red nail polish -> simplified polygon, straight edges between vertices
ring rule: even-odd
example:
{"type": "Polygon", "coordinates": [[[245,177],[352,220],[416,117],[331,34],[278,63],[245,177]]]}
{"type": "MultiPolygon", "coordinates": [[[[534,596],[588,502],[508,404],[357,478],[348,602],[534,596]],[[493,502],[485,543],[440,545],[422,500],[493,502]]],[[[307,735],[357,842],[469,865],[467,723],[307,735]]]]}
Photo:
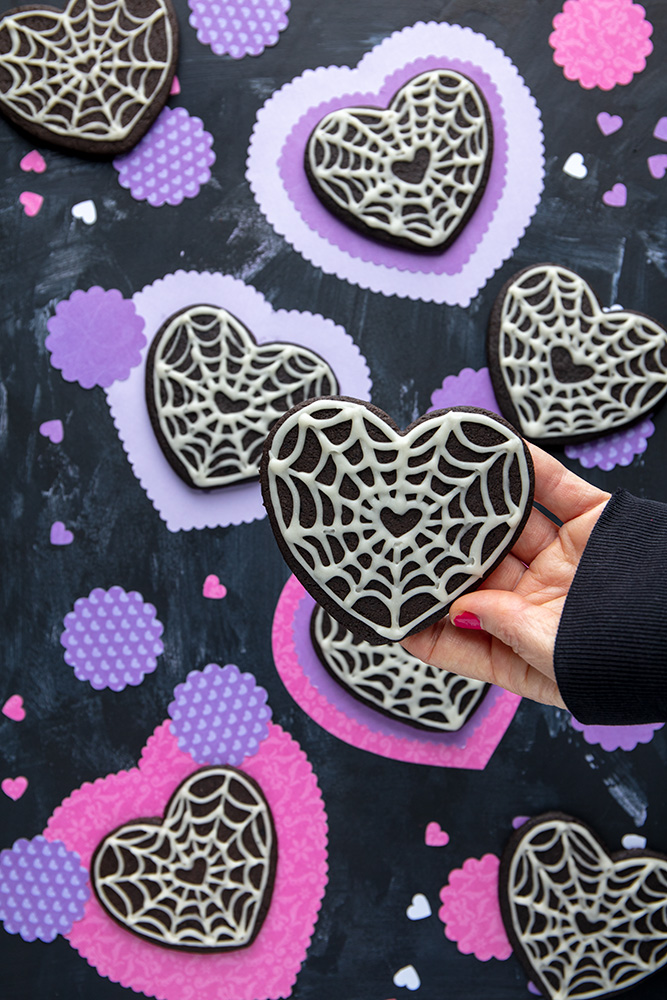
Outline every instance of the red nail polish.
{"type": "Polygon", "coordinates": [[[453,622],[456,627],[460,628],[480,630],[482,628],[480,619],[474,614],[467,612],[462,612],[454,618],[453,622]]]}

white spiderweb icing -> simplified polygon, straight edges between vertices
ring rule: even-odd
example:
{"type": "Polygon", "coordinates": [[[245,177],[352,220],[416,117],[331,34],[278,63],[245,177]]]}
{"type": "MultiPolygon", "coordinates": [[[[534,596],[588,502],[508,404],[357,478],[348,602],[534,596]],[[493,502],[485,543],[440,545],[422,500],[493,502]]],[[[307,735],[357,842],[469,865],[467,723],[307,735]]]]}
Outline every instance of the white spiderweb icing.
{"type": "Polygon", "coordinates": [[[56,137],[76,137],[90,142],[119,141],[129,136],[147,110],[154,96],[165,86],[173,71],[175,37],[163,0],[106,0],[72,0],[64,11],[45,10],[19,10],[4,17],[0,23],[0,105],[26,123],[46,129],[56,137]]]}
{"type": "Polygon", "coordinates": [[[331,674],[340,684],[369,705],[399,720],[430,731],[443,732],[457,732],[474,714],[486,692],[487,686],[484,682],[470,679],[427,664],[408,653],[397,643],[375,646],[356,639],[353,634],[334,621],[324,608],[316,605],[311,618],[311,632],[317,654],[331,674]]]}
{"type": "Polygon", "coordinates": [[[242,772],[230,767],[217,767],[197,771],[176,790],[162,822],[145,820],[125,825],[105,838],[94,855],[91,870],[93,885],[102,905],[123,926],[148,940],[173,947],[194,950],[219,950],[239,948],[251,942],[259,930],[272,892],[276,846],[275,835],[269,807],[257,784],[242,772]]]}
{"type": "Polygon", "coordinates": [[[258,476],[261,453],[266,436],[277,419],[295,404],[312,396],[335,393],[338,387],[335,375],[325,361],[307,348],[285,342],[275,342],[258,345],[244,325],[223,308],[197,304],[172,317],[158,334],[151,352],[152,362],[147,375],[147,394],[159,440],[169,458],[177,463],[179,471],[192,485],[202,488],[220,487],[258,476]]]}
{"type": "Polygon", "coordinates": [[[306,160],[312,187],[327,205],[370,230],[369,234],[428,250],[442,248],[452,241],[466,221],[485,182],[491,157],[491,127],[480,91],[472,81],[451,69],[440,69],[420,74],[400,89],[387,109],[357,107],[337,110],[324,117],[314,130],[307,145],[306,160]]]}
{"type": "Polygon", "coordinates": [[[667,860],[640,854],[614,860],[586,827],[572,820],[550,818],[534,825],[520,841],[509,863],[507,893],[513,931],[530,965],[553,1000],[587,1000],[630,987],[667,963],[667,860]]]}
{"type": "Polygon", "coordinates": [[[267,485],[263,494],[290,555],[292,569],[306,586],[315,583],[315,598],[332,610],[331,602],[352,620],[340,619],[350,629],[358,622],[367,623],[385,640],[400,639],[480,581],[505,552],[521,526],[531,498],[531,475],[522,440],[491,414],[469,411],[446,411],[425,419],[402,434],[359,401],[342,399],[311,401],[285,417],[276,429],[266,456],[267,485]]]}
{"type": "Polygon", "coordinates": [[[603,312],[588,284],[575,272],[553,265],[540,265],[523,272],[509,288],[502,304],[497,347],[498,359],[504,385],[518,417],[520,432],[533,439],[570,438],[614,430],[648,412],[667,391],[667,332],[649,317],[626,311],[603,312]]]}

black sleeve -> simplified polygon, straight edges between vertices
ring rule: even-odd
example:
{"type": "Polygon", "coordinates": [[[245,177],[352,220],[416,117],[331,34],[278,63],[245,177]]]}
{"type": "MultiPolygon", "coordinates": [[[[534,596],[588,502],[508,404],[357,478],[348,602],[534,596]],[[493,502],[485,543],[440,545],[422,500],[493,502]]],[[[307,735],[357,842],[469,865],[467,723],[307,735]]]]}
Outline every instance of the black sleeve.
{"type": "Polygon", "coordinates": [[[554,660],[557,683],[565,703],[576,719],[585,724],[624,725],[667,721],[667,505],[635,497],[624,490],[612,496],[591,534],[565,603],[555,643],[554,660]]]}

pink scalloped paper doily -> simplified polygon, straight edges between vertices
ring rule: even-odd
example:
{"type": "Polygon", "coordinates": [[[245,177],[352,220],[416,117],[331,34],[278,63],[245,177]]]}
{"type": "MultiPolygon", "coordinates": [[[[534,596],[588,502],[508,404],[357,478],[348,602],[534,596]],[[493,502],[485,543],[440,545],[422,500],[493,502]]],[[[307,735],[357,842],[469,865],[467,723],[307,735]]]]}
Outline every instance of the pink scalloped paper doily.
{"type": "Polygon", "coordinates": [[[485,962],[492,958],[505,961],[512,953],[512,948],[504,928],[498,896],[498,875],[500,862],[498,857],[492,854],[486,854],[480,859],[468,858],[460,869],[455,869],[450,872],[448,883],[441,889],[440,896],[442,904],[438,914],[445,927],[445,936],[456,944],[458,951],[465,955],[472,954],[479,960],[485,962]]]}
{"type": "Polygon", "coordinates": [[[542,192],[544,168],[543,138],[540,111],[513,63],[492,41],[466,27],[436,22],[418,23],[393,34],[365,55],[356,67],[332,66],[308,70],[273,94],[258,113],[249,148],[246,176],[261,209],[273,227],[306,259],[328,273],[377,292],[465,307],[515,249],[536,210],[542,192]],[[486,89],[498,140],[488,186],[469,224],[449,249],[438,255],[418,258],[399,248],[384,247],[343,225],[322,207],[308,185],[303,166],[303,152],[308,133],[326,110],[359,102],[382,104],[409,78],[424,67],[437,65],[459,67],[486,89]]]}
{"type": "Polygon", "coordinates": [[[421,764],[477,770],[484,769],[511,722],[521,700],[519,696],[503,691],[477,729],[472,732],[463,747],[444,741],[439,743],[427,737],[400,737],[372,730],[331,703],[304,673],[294,644],[293,623],[298,607],[307,592],[293,575],[288,580],[280,596],[274,616],[272,636],[273,655],[277,670],[290,695],[311,718],[330,733],[348,744],[386,758],[421,764]]]}
{"type": "MultiPolygon", "coordinates": [[[[246,758],[240,768],[260,784],[272,810],[279,848],[275,884],[271,904],[260,933],[250,947],[225,954],[191,954],[156,946],[124,930],[107,915],[92,893],[83,916],[66,936],[70,944],[103,976],[123,986],[165,1000],[274,1000],[289,996],[310,943],[327,880],[327,818],[313,769],[298,744],[278,726],[270,723],[270,734],[253,757],[246,758]]],[[[109,831],[135,818],[161,816],[174,787],[197,768],[189,755],[180,751],[166,720],[155,731],[145,746],[138,766],[82,785],[55,810],[43,835],[49,840],[60,840],[80,855],[82,865],[89,867],[94,848],[109,831]]]]}
{"type": "Polygon", "coordinates": [[[146,286],[132,300],[138,313],[145,321],[145,331],[148,342],[142,352],[141,362],[125,381],[113,383],[106,391],[107,400],[122,444],[135,474],[169,531],[209,528],[249,522],[266,516],[258,481],[207,491],[194,489],[186,485],[174,471],[160,449],[151,425],[145,401],[145,379],[146,359],[152,339],[166,319],[174,313],[192,304],[205,303],[224,307],[245,324],[259,344],[269,341],[292,342],[318,352],[330,365],[338,378],[341,394],[369,399],[372,385],[367,364],[359,349],[343,328],[320,315],[283,310],[275,311],[257,290],[236,278],[218,273],[177,271],[146,286]]]}

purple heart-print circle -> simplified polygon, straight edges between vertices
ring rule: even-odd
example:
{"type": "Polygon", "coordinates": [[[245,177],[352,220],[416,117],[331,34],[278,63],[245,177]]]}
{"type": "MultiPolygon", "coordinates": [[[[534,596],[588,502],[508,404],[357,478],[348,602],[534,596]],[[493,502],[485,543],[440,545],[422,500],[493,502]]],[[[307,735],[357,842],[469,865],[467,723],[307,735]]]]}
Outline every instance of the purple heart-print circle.
{"type": "Polygon", "coordinates": [[[233,0],[229,3],[222,0],[188,0],[191,9],[190,24],[197,32],[198,42],[210,46],[215,55],[228,55],[235,59],[240,59],[247,55],[259,55],[265,48],[276,44],[279,35],[288,25],[287,13],[290,8],[290,0],[233,0]]]}

